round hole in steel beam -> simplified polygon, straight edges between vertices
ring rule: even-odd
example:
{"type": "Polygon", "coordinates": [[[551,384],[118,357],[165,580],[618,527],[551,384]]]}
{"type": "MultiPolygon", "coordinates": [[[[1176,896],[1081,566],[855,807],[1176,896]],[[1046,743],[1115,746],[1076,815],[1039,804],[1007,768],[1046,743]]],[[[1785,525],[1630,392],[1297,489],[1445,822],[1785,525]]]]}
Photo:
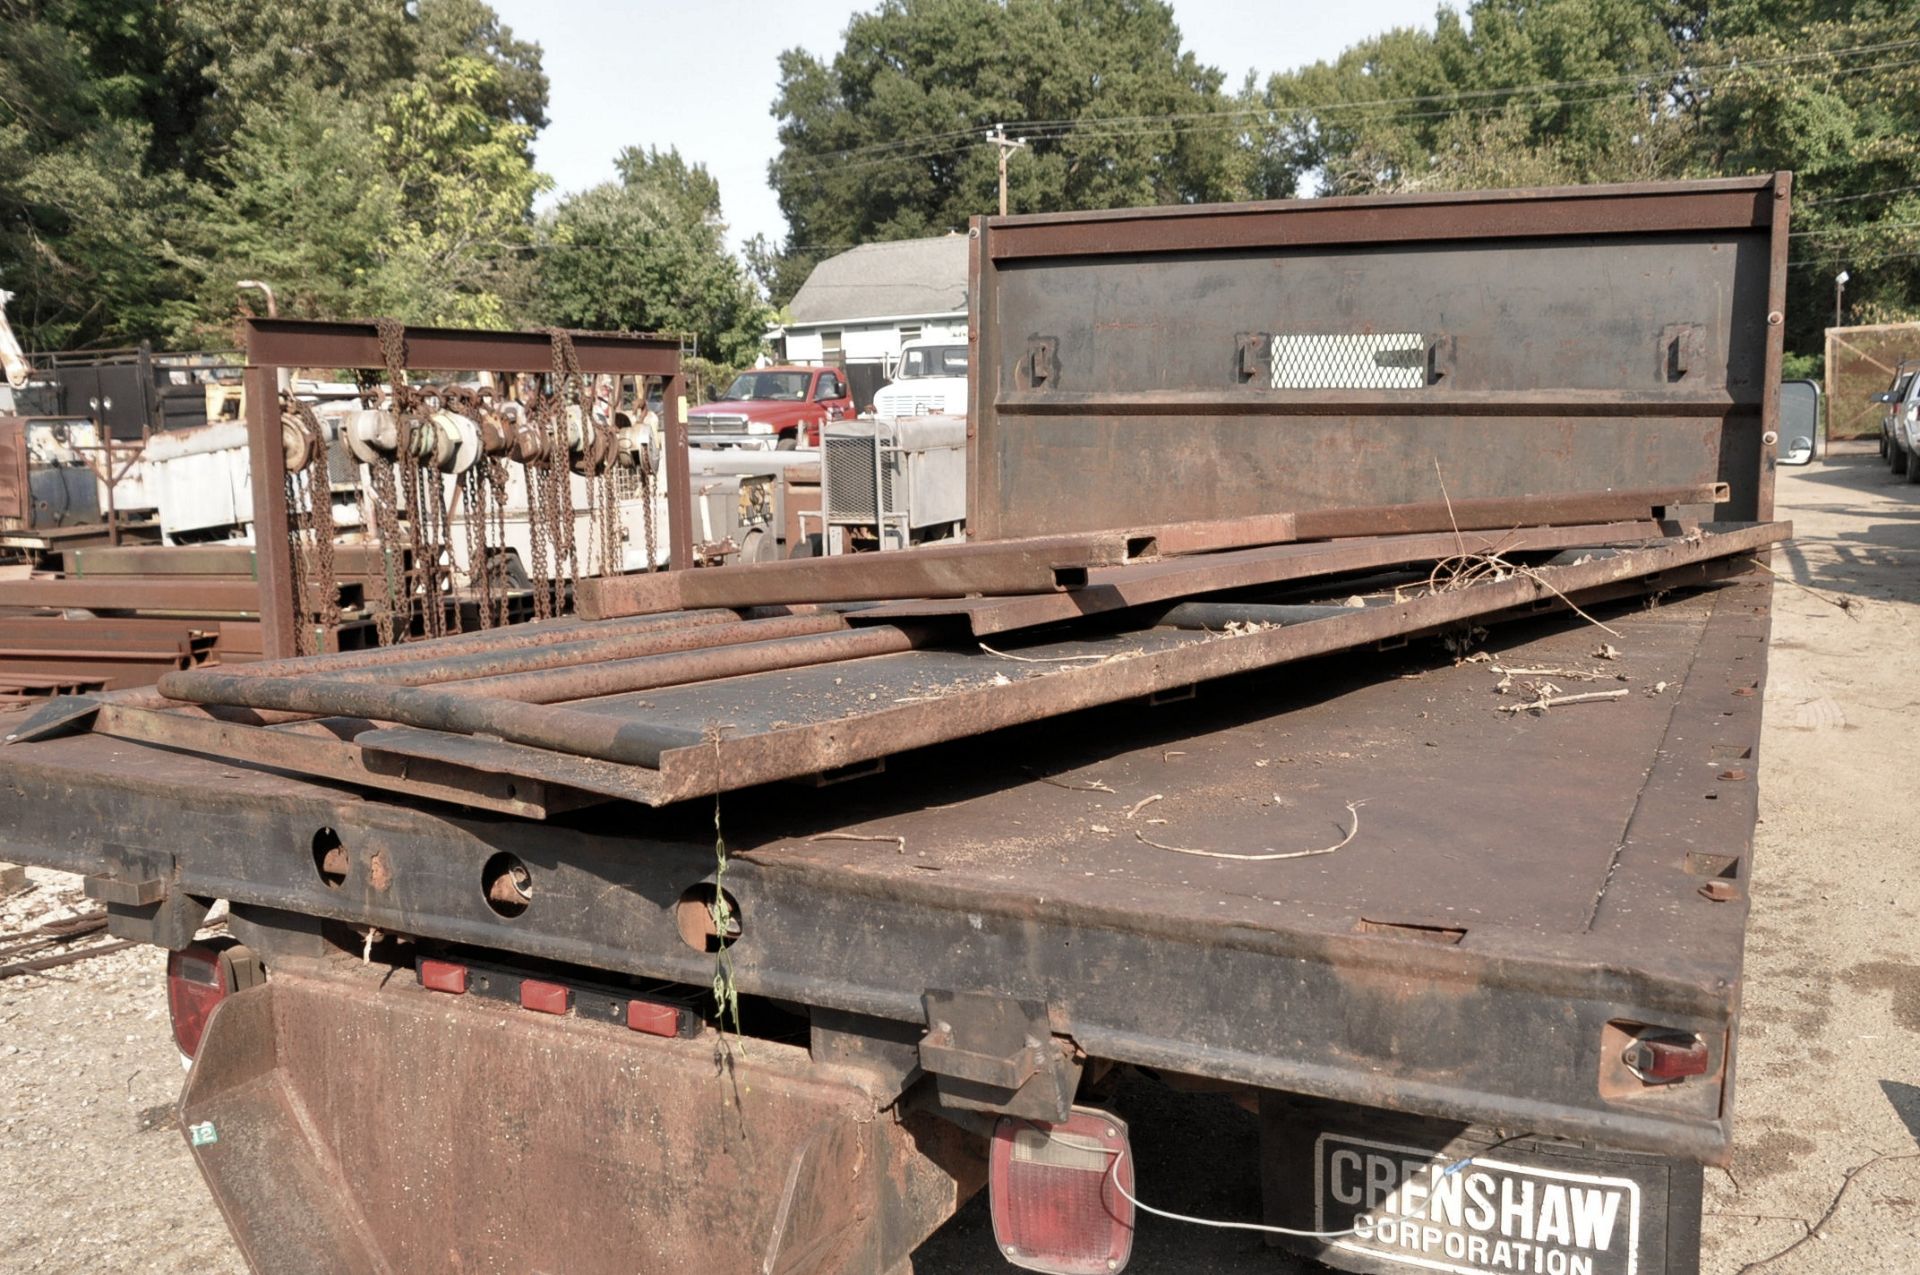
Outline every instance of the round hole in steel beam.
{"type": "Polygon", "coordinates": [[[492,855],[484,864],[482,883],[484,896],[490,908],[499,916],[511,918],[523,914],[529,905],[534,891],[531,873],[517,856],[504,851],[492,855]]]}
{"type": "Polygon", "coordinates": [[[697,951],[715,953],[731,945],[741,937],[743,931],[742,914],[737,900],[731,892],[717,887],[715,883],[702,881],[684,891],[675,908],[676,924],[682,940],[697,951]]]}
{"type": "Polygon", "coordinates": [[[349,856],[336,831],[330,827],[321,827],[312,836],[312,850],[314,863],[319,877],[328,888],[337,890],[343,885],[350,866],[349,856]]]}

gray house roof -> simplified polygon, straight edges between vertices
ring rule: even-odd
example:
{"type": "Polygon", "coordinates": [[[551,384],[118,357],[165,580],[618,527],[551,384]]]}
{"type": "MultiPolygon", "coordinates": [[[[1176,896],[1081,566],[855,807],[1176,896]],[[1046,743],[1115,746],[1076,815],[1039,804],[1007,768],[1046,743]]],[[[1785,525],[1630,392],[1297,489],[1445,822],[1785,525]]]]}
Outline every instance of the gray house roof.
{"type": "Polygon", "coordinates": [[[873,319],[960,314],[967,310],[968,237],[959,233],[945,236],[865,244],[819,262],[789,305],[791,326],[827,326],[873,319]]]}

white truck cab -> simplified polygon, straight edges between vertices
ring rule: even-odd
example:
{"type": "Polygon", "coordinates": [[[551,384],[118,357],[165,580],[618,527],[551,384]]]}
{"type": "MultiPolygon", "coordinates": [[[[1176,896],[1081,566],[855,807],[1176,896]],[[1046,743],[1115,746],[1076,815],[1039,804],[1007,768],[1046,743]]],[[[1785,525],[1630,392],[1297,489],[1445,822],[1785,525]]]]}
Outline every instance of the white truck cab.
{"type": "Polygon", "coordinates": [[[912,416],[942,413],[965,417],[968,404],[968,346],[963,340],[931,339],[909,342],[902,349],[895,378],[875,394],[871,413],[878,418],[912,416]]]}

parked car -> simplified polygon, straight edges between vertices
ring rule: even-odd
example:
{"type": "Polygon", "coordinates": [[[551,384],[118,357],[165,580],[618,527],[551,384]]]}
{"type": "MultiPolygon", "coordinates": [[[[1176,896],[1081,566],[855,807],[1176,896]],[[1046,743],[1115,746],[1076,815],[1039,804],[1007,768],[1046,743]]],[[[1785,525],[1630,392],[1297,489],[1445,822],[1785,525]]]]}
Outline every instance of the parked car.
{"type": "Polygon", "coordinates": [[[717,400],[688,411],[689,442],[694,447],[792,450],[802,445],[818,448],[822,424],[855,415],[845,373],[833,367],[777,366],[750,370],[739,374],[717,400]]]}
{"type": "Polygon", "coordinates": [[[968,348],[966,343],[950,341],[912,342],[903,347],[895,379],[875,394],[872,414],[877,417],[897,417],[941,413],[964,417],[968,407],[968,348]]]}
{"type": "Polygon", "coordinates": [[[1875,395],[1872,401],[1883,405],[1880,435],[1880,455],[1887,460],[1895,474],[1904,474],[1907,469],[1907,452],[1904,444],[1898,440],[1898,418],[1907,395],[1916,379],[1916,368],[1904,359],[1896,368],[1892,382],[1887,390],[1875,395]]]}
{"type": "Polygon", "coordinates": [[[1903,474],[1909,483],[1920,484],[1920,371],[1907,369],[1901,393],[1889,405],[1890,429],[1889,446],[1898,451],[1890,451],[1889,461],[1894,473],[1903,474]]]}

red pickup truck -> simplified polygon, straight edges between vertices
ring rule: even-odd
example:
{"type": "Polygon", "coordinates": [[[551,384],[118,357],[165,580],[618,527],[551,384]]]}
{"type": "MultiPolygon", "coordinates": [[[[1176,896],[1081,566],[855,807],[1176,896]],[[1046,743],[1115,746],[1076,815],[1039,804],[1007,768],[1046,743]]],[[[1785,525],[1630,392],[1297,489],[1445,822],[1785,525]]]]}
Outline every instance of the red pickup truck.
{"type": "Polygon", "coordinates": [[[689,441],[694,447],[792,450],[802,445],[818,448],[822,424],[856,415],[846,376],[841,370],[829,367],[775,366],[742,372],[714,402],[691,409],[688,414],[689,441]]]}

